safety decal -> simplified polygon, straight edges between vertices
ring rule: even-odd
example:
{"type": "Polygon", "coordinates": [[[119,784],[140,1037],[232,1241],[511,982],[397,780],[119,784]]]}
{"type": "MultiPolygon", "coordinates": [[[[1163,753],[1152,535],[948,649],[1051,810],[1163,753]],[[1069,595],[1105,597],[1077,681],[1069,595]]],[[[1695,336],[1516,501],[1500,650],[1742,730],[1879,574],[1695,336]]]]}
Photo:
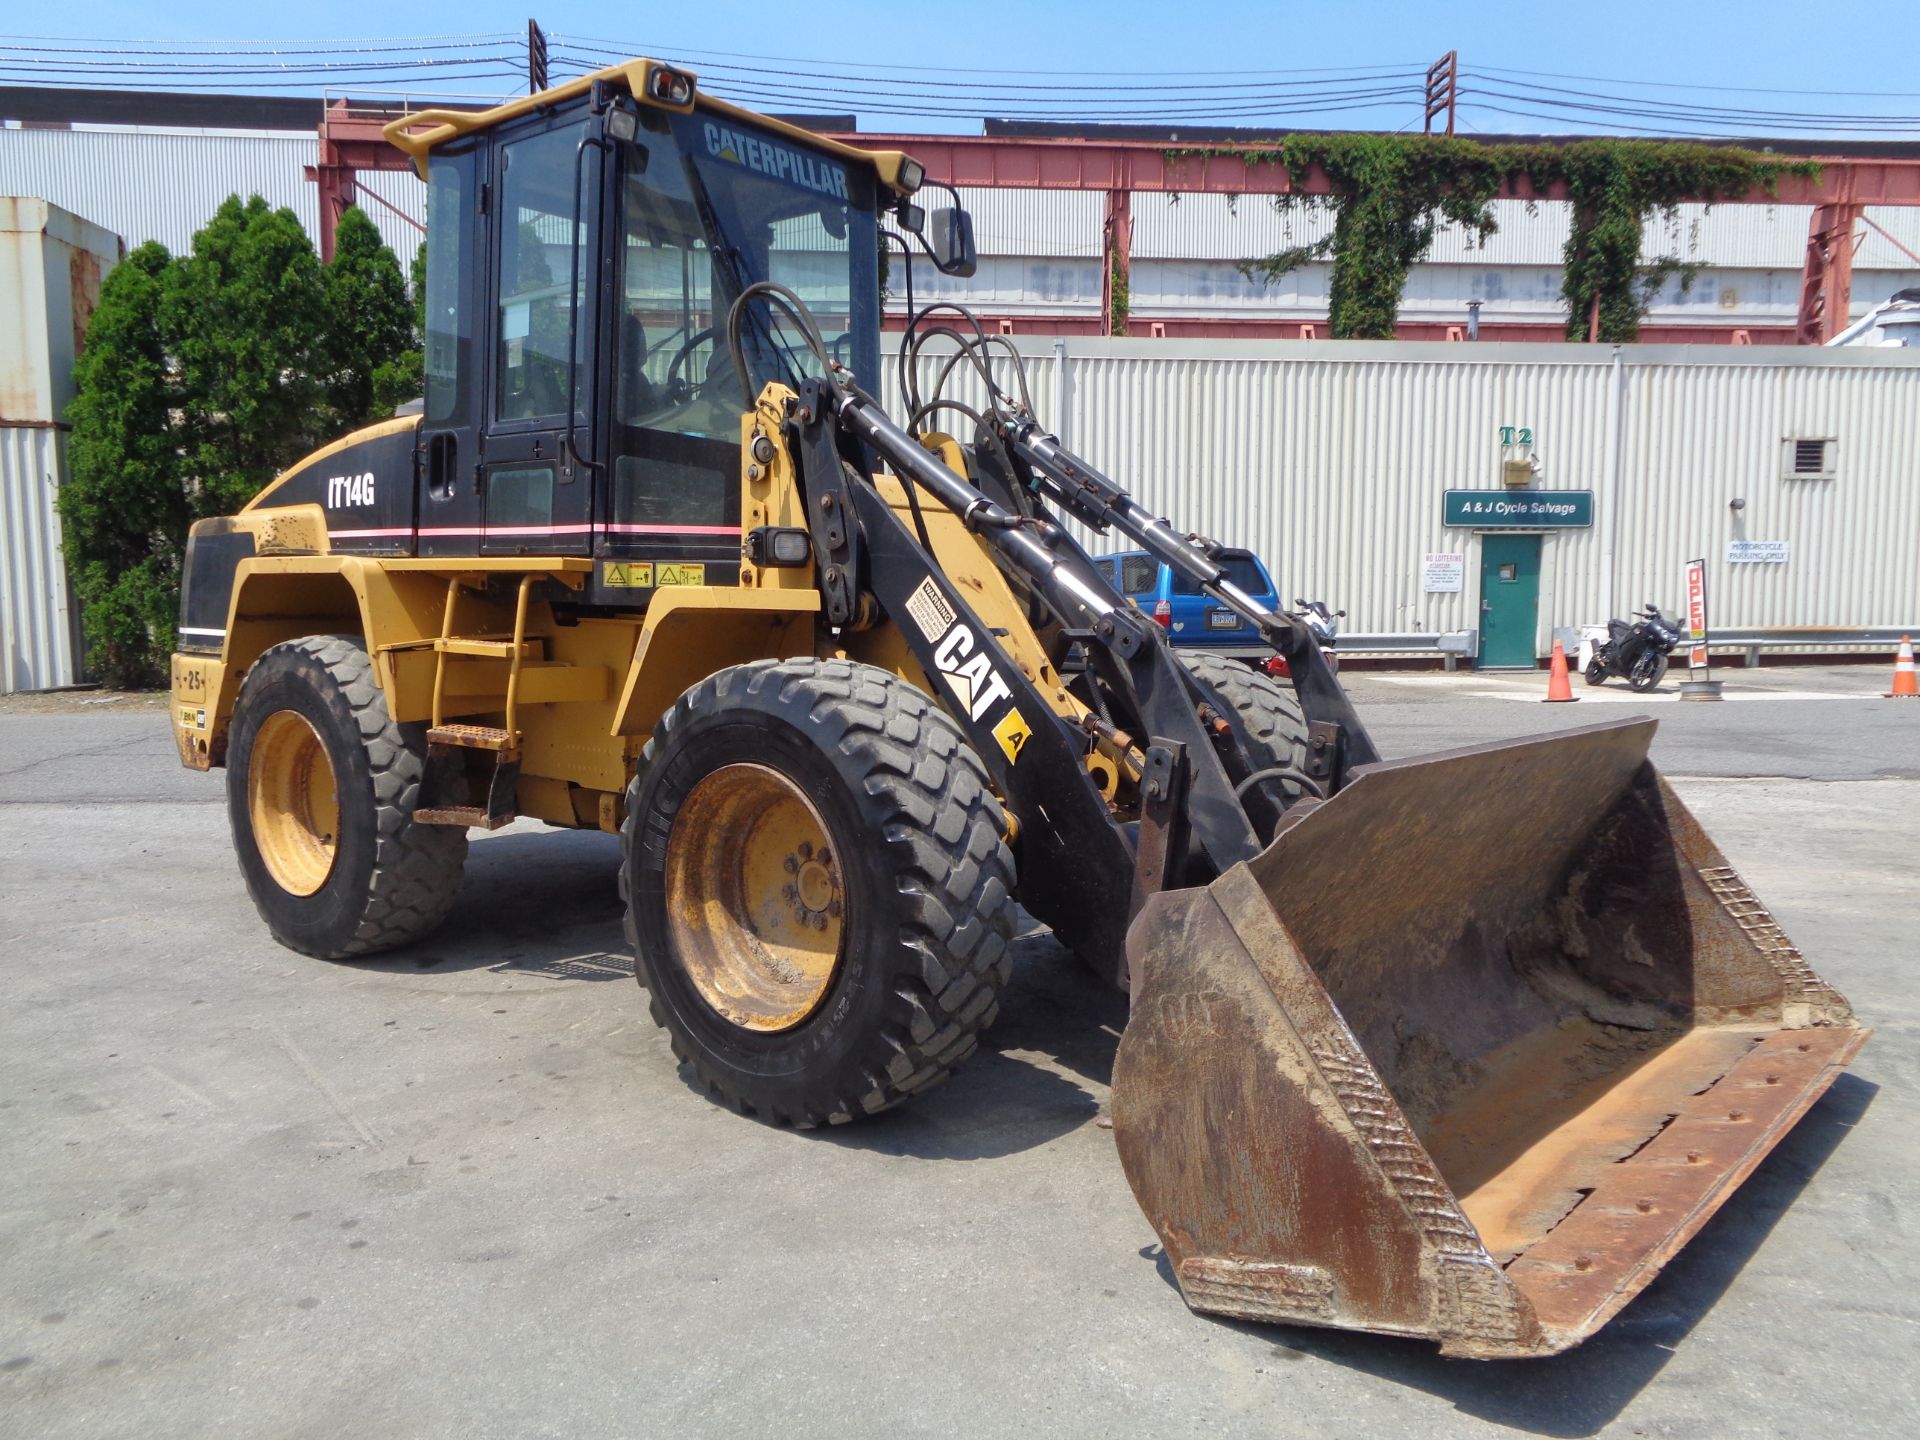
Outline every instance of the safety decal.
{"type": "Polygon", "coordinates": [[[929,576],[906,599],[906,610],[928,641],[939,641],[957,622],[957,614],[929,576]]]}
{"type": "Polygon", "coordinates": [[[607,562],[603,565],[602,582],[604,586],[612,588],[653,588],[655,582],[653,562],[607,562]]]}

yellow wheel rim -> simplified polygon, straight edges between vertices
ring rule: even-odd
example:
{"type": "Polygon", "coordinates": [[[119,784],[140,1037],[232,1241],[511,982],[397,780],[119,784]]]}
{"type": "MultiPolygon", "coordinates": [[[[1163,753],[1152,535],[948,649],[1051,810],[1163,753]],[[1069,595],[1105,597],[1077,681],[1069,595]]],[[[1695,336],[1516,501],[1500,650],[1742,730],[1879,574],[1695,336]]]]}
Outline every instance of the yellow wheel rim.
{"type": "Polygon", "coordinates": [[[269,715],[256,734],[248,769],[249,812],[256,846],[274,882],[291,895],[308,896],[321,889],[331,872],[338,847],[340,808],[336,778],[326,748],[311,722],[294,710],[281,710],[269,715]]]}
{"type": "Polygon", "coordinates": [[[758,1032],[784,1031],[804,1021],[824,1000],[838,966],[843,938],[845,897],[840,865],[818,812],[793,780],[766,766],[741,762],[718,769],[695,786],[675,818],[665,849],[665,896],[668,933],[676,958],[704,1001],[733,1024],[758,1032]]]}

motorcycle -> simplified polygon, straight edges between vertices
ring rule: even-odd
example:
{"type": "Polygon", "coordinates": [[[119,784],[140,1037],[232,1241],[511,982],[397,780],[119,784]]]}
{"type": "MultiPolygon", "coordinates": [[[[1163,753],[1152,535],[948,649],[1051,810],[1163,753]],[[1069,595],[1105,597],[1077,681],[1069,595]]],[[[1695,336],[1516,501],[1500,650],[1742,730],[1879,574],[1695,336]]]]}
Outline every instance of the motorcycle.
{"type": "Polygon", "coordinates": [[[1598,686],[1614,675],[1625,678],[1633,691],[1642,692],[1656,688],[1667,672],[1670,654],[1682,638],[1677,624],[1667,619],[1653,602],[1648,602],[1644,611],[1635,612],[1635,624],[1614,618],[1608,621],[1608,638],[1595,651],[1584,672],[1588,685],[1598,686]]]}
{"type": "MultiPolygon", "coordinates": [[[[1305,621],[1333,673],[1338,672],[1337,637],[1337,621],[1348,614],[1345,610],[1330,611],[1324,602],[1296,598],[1294,611],[1288,613],[1305,621]]],[[[1277,655],[1267,659],[1264,667],[1269,674],[1282,678],[1290,677],[1291,672],[1286,657],[1277,655]]]]}

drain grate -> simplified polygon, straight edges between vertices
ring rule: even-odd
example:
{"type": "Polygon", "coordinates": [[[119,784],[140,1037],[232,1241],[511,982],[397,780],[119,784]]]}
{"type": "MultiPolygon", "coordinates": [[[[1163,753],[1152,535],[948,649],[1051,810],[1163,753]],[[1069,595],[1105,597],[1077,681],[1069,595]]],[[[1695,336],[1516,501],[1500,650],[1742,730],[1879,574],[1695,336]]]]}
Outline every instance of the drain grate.
{"type": "Polygon", "coordinates": [[[589,952],[577,956],[546,960],[518,959],[506,961],[489,968],[492,973],[510,973],[540,975],[559,979],[597,981],[633,978],[634,963],[631,957],[604,952],[589,952]]]}

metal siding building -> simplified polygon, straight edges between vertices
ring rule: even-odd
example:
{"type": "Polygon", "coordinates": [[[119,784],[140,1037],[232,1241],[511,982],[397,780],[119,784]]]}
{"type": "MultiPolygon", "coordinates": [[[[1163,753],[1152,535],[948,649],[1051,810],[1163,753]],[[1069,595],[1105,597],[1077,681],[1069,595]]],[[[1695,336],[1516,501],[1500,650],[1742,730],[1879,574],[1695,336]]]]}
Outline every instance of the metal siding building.
{"type": "Polygon", "coordinates": [[[0,382],[0,693],[71,685],[78,679],[80,652],[78,620],[62,555],[57,496],[64,479],[65,427],[61,417],[73,394],[72,363],[98,297],[101,281],[122,256],[119,237],[42,200],[0,195],[0,382]]]}
{"type": "MultiPolygon", "coordinates": [[[[1592,490],[1593,527],[1544,533],[1534,653],[1547,654],[1554,628],[1601,623],[1651,599],[1676,612],[1685,560],[1704,554],[1710,564],[1712,625],[1721,630],[1799,626],[1892,626],[1920,624],[1920,351],[1727,347],[1245,341],[1011,337],[1029,363],[1037,412],[1071,446],[1181,526],[1255,549],[1269,562],[1284,599],[1303,594],[1349,610],[1346,628],[1362,634],[1479,629],[1480,536],[1442,524],[1443,490],[1501,488],[1501,426],[1533,428],[1541,491],[1592,490]],[[1830,439],[1833,479],[1783,478],[1783,439],[1830,439]],[[1465,553],[1467,578],[1459,593],[1424,593],[1421,574],[1427,553],[1465,553]],[[1788,541],[1786,564],[1727,563],[1729,540],[1788,541]]],[[[1094,538],[1098,552],[1124,547],[1094,538]]]]}
{"type": "MultiPolygon", "coordinates": [[[[229,195],[260,195],[273,206],[292,209],[312,236],[318,234],[318,192],[302,169],[316,160],[314,132],[172,130],[76,125],[69,129],[0,129],[0,194],[37,195],[121,234],[130,248],[155,239],[177,254],[188,250],[193,237],[229,195]]],[[[411,217],[424,218],[424,184],[409,172],[368,175],[361,183],[411,217]]],[[[405,265],[424,235],[376,202],[362,207],[405,265]]]]}

